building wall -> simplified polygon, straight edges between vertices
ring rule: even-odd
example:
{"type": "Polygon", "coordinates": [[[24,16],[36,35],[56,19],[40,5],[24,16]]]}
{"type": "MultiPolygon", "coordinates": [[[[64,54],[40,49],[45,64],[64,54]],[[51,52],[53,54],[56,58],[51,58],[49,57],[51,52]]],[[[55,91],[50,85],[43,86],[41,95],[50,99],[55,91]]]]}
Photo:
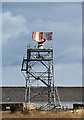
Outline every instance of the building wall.
{"type": "MultiPolygon", "coordinates": [[[[0,110],[3,109],[1,110],[6,110],[7,107],[10,107],[11,104],[22,103],[25,101],[25,87],[2,87],[2,105],[3,103],[2,107],[0,103],[0,110]]],[[[75,100],[75,102],[80,101],[84,101],[82,95],[83,95],[82,90],[83,92],[84,87],[58,87],[58,91],[61,102],[62,101],[69,102],[67,101],[74,103],[75,100]]],[[[43,101],[47,101],[48,97],[47,98],[48,94],[47,87],[32,87],[31,90],[31,100],[33,104],[33,101],[41,102],[43,101]]]]}
{"type": "MultiPolygon", "coordinates": [[[[25,87],[2,87],[2,102],[24,102],[25,100],[25,87]]],[[[83,88],[79,87],[58,87],[58,91],[60,98],[61,101],[82,101],[83,99],[82,95],[83,96],[82,92],[83,88]]],[[[32,87],[31,90],[31,101],[47,101],[48,97],[47,99],[48,94],[47,87],[32,87]]]]}

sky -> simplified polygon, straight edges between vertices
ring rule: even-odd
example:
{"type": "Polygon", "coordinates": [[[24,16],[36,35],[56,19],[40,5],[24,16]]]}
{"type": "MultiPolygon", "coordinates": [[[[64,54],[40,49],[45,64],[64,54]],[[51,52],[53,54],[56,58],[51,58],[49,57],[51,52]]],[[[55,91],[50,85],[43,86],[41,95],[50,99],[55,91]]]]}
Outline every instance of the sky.
{"type": "MultiPolygon", "coordinates": [[[[32,39],[32,32],[39,31],[53,31],[53,40],[45,43],[45,47],[52,45],[53,46],[54,54],[54,77],[55,85],[58,86],[82,86],[82,4],[80,1],[79,3],[75,2],[54,2],[56,3],[50,2],[52,3],[46,2],[39,3],[37,2],[21,2],[11,2],[6,2],[2,3],[2,34],[3,38],[2,39],[2,85],[5,86],[24,86],[25,84],[25,79],[22,73],[21,72],[21,66],[24,54],[26,54],[27,43],[33,46],[38,44],[33,40],[32,39]]],[[[35,84],[43,85],[40,82],[38,83],[35,84]]],[[[38,66],[38,69],[40,69],[40,66],[38,66]]]]}

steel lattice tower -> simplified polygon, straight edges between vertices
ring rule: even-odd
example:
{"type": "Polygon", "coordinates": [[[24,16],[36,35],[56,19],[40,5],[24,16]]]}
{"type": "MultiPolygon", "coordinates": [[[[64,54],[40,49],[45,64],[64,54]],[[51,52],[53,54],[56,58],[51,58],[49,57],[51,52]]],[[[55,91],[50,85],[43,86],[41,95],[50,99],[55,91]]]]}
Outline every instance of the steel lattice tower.
{"type": "Polygon", "coordinates": [[[40,81],[45,85],[46,85],[48,92],[48,104],[46,106],[45,105],[43,109],[45,110],[49,110],[54,109],[60,107],[61,107],[59,96],[57,90],[57,89],[54,85],[54,75],[53,60],[53,50],[52,48],[46,49],[32,48],[28,47],[27,50],[27,54],[24,58],[23,56],[22,67],[22,69],[21,70],[24,75],[26,79],[26,83],[25,98],[25,102],[29,102],[30,104],[31,97],[30,93],[31,85],[33,82],[34,81],[40,81]],[[44,66],[45,69],[41,71],[42,70],[36,71],[32,69],[39,63],[42,65],[39,67],[44,66]]]}

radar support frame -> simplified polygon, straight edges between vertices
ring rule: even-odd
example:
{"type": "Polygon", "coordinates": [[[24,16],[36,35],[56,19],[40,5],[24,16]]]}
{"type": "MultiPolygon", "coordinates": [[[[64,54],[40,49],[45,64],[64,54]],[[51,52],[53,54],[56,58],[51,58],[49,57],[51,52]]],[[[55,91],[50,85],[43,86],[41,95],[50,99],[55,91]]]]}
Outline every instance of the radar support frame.
{"type": "Polygon", "coordinates": [[[47,87],[48,93],[48,102],[46,106],[45,105],[43,109],[46,110],[56,109],[57,107],[61,107],[60,99],[58,93],[57,89],[54,84],[54,75],[53,60],[53,50],[52,48],[46,49],[42,48],[44,49],[34,48],[35,49],[31,48],[27,48],[27,53],[26,57],[23,57],[22,68],[21,70],[25,77],[26,81],[25,97],[25,102],[29,102],[29,104],[32,98],[30,92],[32,83],[35,81],[40,81],[47,87]],[[39,67],[44,66],[45,70],[44,68],[44,71],[34,71],[33,68],[39,63],[41,63],[41,66],[39,67]]]}

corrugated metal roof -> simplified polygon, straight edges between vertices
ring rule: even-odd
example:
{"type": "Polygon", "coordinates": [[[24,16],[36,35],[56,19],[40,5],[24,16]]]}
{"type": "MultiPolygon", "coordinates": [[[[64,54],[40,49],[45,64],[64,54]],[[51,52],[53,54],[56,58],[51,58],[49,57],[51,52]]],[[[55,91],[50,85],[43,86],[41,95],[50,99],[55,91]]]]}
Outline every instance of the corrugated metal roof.
{"type": "MultiPolygon", "coordinates": [[[[24,97],[25,99],[25,87],[2,87],[2,102],[23,102],[25,101],[24,97]]],[[[82,93],[82,92],[84,88],[80,87],[58,87],[58,91],[60,98],[61,101],[81,101],[83,100],[82,93]]],[[[32,87],[31,90],[31,101],[47,101],[47,87],[32,87]]],[[[0,88],[1,90],[1,86],[0,88]]]]}

